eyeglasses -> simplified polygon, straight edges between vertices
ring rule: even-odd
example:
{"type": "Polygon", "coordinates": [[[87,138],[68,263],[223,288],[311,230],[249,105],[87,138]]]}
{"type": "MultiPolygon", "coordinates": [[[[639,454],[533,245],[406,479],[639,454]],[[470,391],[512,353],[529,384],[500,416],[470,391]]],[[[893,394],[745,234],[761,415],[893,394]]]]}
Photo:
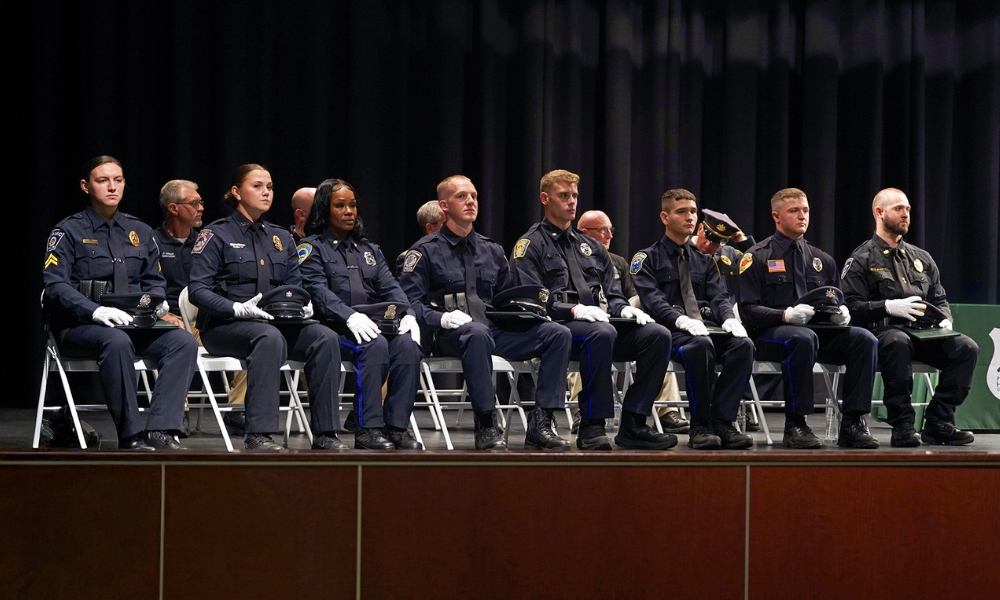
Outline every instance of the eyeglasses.
{"type": "Polygon", "coordinates": [[[613,235],[615,231],[614,227],[597,227],[595,228],[581,228],[581,231],[594,231],[606,235],[610,234],[613,235]]]}
{"type": "Polygon", "coordinates": [[[194,201],[186,202],[177,202],[174,204],[183,205],[188,205],[192,206],[196,208],[204,205],[204,201],[202,200],[192,200],[194,201]]]}

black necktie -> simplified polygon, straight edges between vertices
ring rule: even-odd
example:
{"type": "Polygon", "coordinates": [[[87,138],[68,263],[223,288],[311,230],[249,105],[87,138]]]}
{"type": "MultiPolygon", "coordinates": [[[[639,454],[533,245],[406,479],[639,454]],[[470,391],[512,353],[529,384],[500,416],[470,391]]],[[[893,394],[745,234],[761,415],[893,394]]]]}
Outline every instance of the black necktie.
{"type": "Polygon", "coordinates": [[[693,289],[690,273],[690,268],[687,259],[687,250],[685,246],[678,246],[677,251],[678,251],[677,260],[680,285],[682,298],[686,315],[692,319],[703,321],[693,289]]]}
{"type": "Polygon", "coordinates": [[[367,303],[368,299],[367,293],[364,287],[361,272],[360,264],[357,251],[349,246],[348,241],[341,244],[341,251],[343,252],[347,266],[349,279],[351,302],[351,306],[354,306],[367,303]]]}
{"type": "Polygon", "coordinates": [[[583,274],[581,265],[579,261],[578,251],[572,247],[572,243],[568,234],[564,234],[563,243],[560,248],[569,271],[570,277],[574,287],[579,295],[579,302],[583,305],[594,305],[594,299],[590,288],[583,274]]]}
{"type": "Polygon", "coordinates": [[[790,250],[790,254],[793,264],[793,268],[794,286],[796,301],[806,294],[807,290],[804,252],[801,245],[801,240],[791,241],[790,250]]]}
{"type": "Polygon", "coordinates": [[[270,274],[266,259],[267,255],[267,250],[265,246],[263,223],[253,223],[250,227],[252,235],[254,249],[256,257],[256,267],[257,271],[256,288],[256,293],[262,294],[270,289],[270,274]]]}
{"type": "Polygon", "coordinates": [[[112,255],[113,275],[113,285],[112,292],[116,294],[123,294],[128,293],[128,274],[123,243],[121,238],[116,233],[113,221],[107,221],[109,249],[112,255]]]}
{"type": "Polygon", "coordinates": [[[911,291],[912,287],[907,276],[905,262],[901,250],[898,246],[892,253],[893,269],[903,297],[914,295],[920,295],[919,289],[915,292],[911,291]]]}
{"type": "Polygon", "coordinates": [[[462,249],[465,275],[465,291],[470,314],[474,320],[483,323],[487,323],[485,312],[485,306],[477,291],[477,273],[475,265],[475,258],[469,241],[466,239],[459,245],[462,249]]]}

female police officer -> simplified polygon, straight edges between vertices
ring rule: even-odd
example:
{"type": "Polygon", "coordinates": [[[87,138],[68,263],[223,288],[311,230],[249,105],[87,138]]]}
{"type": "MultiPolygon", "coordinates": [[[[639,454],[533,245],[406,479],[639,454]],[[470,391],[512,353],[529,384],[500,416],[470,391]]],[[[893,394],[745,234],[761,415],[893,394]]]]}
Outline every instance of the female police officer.
{"type": "MultiPolygon", "coordinates": [[[[308,382],[314,449],[343,450],[348,448],[338,439],[339,417],[337,410],[340,370],[339,340],[337,334],[319,323],[290,322],[278,325],[270,314],[257,305],[264,295],[281,286],[299,286],[298,257],[289,231],[261,220],[272,204],[273,183],[269,171],[258,164],[244,164],[233,173],[230,190],[224,195],[224,202],[234,209],[230,217],[218,220],[202,229],[193,248],[189,293],[192,303],[199,308],[198,321],[202,342],[209,353],[246,358],[248,377],[245,448],[249,450],[275,451],[281,449],[268,434],[278,431],[280,376],[279,369],[288,357],[305,361],[305,374],[308,382]]],[[[302,314],[306,319],[312,315],[311,304],[305,304],[302,314]]]]}
{"type": "Polygon", "coordinates": [[[165,300],[165,280],[158,268],[159,253],[148,224],[118,210],[126,186],[120,161],[104,154],[88,161],[80,186],[89,196],[90,206],[60,222],[49,236],[43,272],[46,306],[51,315],[49,325],[63,354],[97,359],[106,402],[116,425],[120,449],[145,450],[181,448],[174,436],[181,428],[185,395],[195,369],[198,344],[189,333],[180,328],[147,329],[169,309],[165,300]],[[145,428],[140,420],[137,399],[137,376],[133,366],[136,353],[156,363],[158,371],[145,428]],[[137,329],[141,318],[144,329],[137,329]]]}
{"type": "Polygon", "coordinates": [[[327,179],[318,186],[305,229],[307,236],[298,247],[301,277],[314,302],[318,315],[341,333],[341,347],[355,362],[359,386],[354,399],[359,428],[354,448],[419,450],[423,447],[410,435],[407,429],[419,381],[420,360],[424,357],[419,342],[419,327],[414,316],[402,314],[409,309],[406,297],[393,276],[380,248],[365,237],[353,187],[341,179],[327,179]],[[388,374],[388,394],[383,405],[381,387],[388,374]]]}

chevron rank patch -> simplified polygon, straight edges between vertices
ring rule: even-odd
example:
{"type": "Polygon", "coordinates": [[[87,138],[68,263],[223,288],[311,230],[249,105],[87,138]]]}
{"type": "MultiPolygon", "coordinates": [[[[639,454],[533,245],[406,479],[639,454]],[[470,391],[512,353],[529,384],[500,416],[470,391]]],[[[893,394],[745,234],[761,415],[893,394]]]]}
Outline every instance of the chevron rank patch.
{"type": "Polygon", "coordinates": [[[528,248],[531,243],[529,239],[523,238],[516,242],[515,246],[513,250],[512,257],[515,259],[523,258],[526,254],[528,248]]]}
{"type": "Polygon", "coordinates": [[[741,274],[745,271],[752,265],[753,261],[753,257],[751,253],[745,253],[742,258],[739,265],[739,274],[741,274]]]}
{"type": "Polygon", "coordinates": [[[311,254],[313,250],[313,245],[305,242],[298,245],[297,247],[298,263],[300,264],[306,260],[311,254]]]}
{"type": "Polygon", "coordinates": [[[47,257],[44,263],[44,268],[48,268],[50,266],[58,266],[59,262],[57,257],[53,254],[50,253],[47,257]]]}
{"type": "Polygon", "coordinates": [[[645,252],[637,252],[632,258],[630,265],[630,274],[635,275],[641,270],[643,262],[648,256],[645,252]]]}

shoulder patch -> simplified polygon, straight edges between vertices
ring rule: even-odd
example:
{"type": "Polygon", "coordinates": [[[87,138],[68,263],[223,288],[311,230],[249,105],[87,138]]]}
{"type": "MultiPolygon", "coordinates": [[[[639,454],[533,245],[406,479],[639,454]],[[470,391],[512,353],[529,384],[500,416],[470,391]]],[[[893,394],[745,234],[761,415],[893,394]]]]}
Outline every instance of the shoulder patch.
{"type": "Polygon", "coordinates": [[[630,274],[635,275],[641,270],[643,261],[649,256],[644,252],[637,252],[632,258],[630,265],[630,274]]]}
{"type": "Polygon", "coordinates": [[[514,247],[512,255],[512,259],[519,259],[524,257],[531,242],[528,238],[522,238],[517,241],[514,247]]]}
{"type": "Polygon", "coordinates": [[[845,263],[841,275],[841,279],[845,278],[850,268],[854,261],[854,257],[849,257],[845,263]]]}
{"type": "Polygon", "coordinates": [[[198,237],[192,249],[192,254],[200,254],[215,234],[209,229],[202,229],[199,233],[198,237]]]}
{"type": "Polygon", "coordinates": [[[411,250],[407,252],[404,260],[402,272],[407,273],[413,272],[420,259],[422,258],[422,254],[416,250],[411,250]]]}
{"type": "Polygon", "coordinates": [[[48,239],[46,251],[50,253],[54,251],[66,233],[59,229],[54,229],[51,233],[48,239]]]}
{"type": "Polygon", "coordinates": [[[748,252],[743,255],[743,256],[739,264],[739,274],[741,274],[745,271],[752,265],[753,261],[753,257],[752,253],[748,252]]]}
{"type": "Polygon", "coordinates": [[[306,260],[311,254],[313,250],[313,245],[310,243],[304,242],[297,245],[298,263],[300,264],[306,260]]]}

